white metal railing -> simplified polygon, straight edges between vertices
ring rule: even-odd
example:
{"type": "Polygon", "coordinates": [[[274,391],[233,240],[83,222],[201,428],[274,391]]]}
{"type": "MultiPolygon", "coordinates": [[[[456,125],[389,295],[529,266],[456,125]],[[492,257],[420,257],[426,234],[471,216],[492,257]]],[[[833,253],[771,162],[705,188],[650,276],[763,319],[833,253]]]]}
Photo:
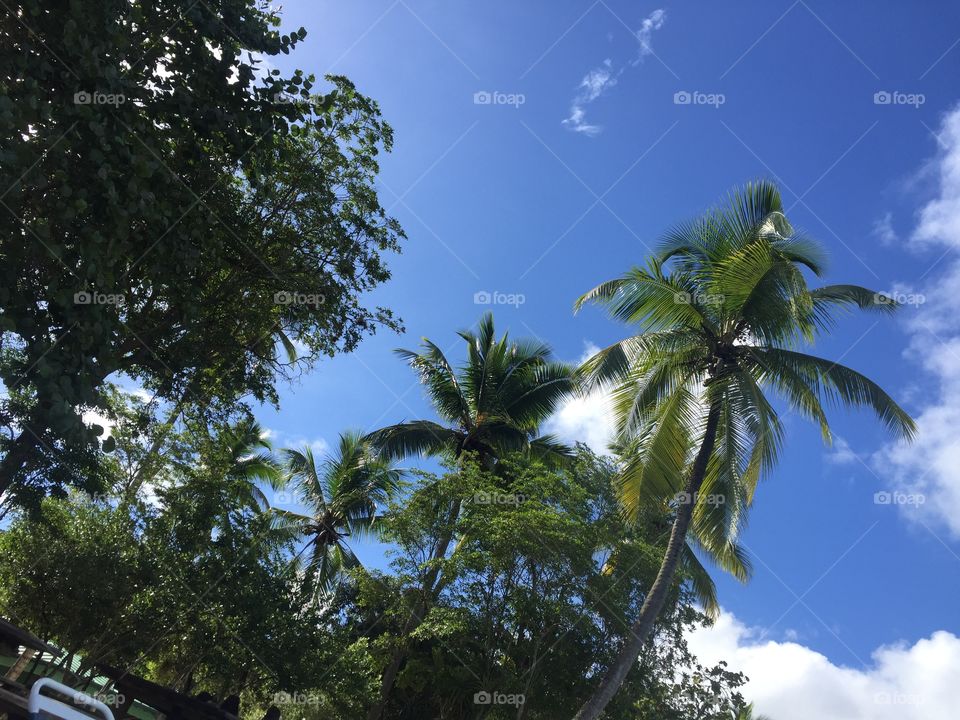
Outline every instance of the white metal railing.
{"type": "Polygon", "coordinates": [[[46,687],[70,698],[74,703],[90,707],[101,713],[105,720],[114,720],[112,712],[107,705],[85,693],[69,687],[50,678],[40,678],[32,685],[28,701],[28,711],[32,720],[41,720],[41,711],[65,720],[91,720],[91,714],[82,711],[76,707],[49,696],[42,695],[41,690],[46,687]]]}

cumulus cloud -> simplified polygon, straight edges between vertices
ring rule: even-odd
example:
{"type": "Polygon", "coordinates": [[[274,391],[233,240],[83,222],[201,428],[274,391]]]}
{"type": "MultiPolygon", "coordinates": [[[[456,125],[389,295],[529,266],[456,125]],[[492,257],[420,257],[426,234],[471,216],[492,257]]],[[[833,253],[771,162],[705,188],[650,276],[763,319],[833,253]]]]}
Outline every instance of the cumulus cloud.
{"type": "MultiPolygon", "coordinates": [[[[607,453],[609,444],[615,433],[615,426],[610,409],[608,395],[598,391],[585,396],[573,396],[567,399],[544,424],[544,431],[555,435],[571,445],[577,442],[583,442],[596,452],[602,454],[607,453]]],[[[600,348],[588,342],[578,365],[598,352],[600,348]]]]}
{"type": "MultiPolygon", "coordinates": [[[[602,127],[588,122],[586,118],[586,106],[593,102],[608,90],[616,85],[627,66],[624,65],[615,70],[611,59],[606,59],[601,66],[590,70],[581,81],[577,88],[577,92],[572,102],[569,116],[561,122],[568,129],[591,137],[601,132],[602,127]]],[[[642,21],[641,26],[634,34],[639,45],[637,57],[628,64],[634,66],[653,53],[651,42],[653,33],[662,27],[666,20],[665,10],[657,9],[642,21]]]]}
{"type": "Polygon", "coordinates": [[[960,246],[960,106],[956,106],[943,120],[939,136],[939,152],[932,164],[938,178],[938,195],[927,203],[920,211],[918,224],[911,238],[914,243],[955,247],[960,246]]]}
{"type": "Polygon", "coordinates": [[[758,628],[750,628],[730,613],[723,613],[713,627],[699,629],[689,636],[690,648],[704,664],[713,664],[725,659],[731,670],[743,672],[750,678],[743,695],[755,703],[757,712],[778,720],[925,720],[955,716],[956,690],[960,681],[960,638],[947,631],[939,631],[911,645],[884,646],[874,650],[868,667],[847,667],[835,664],[823,655],[797,642],[768,640],[758,628]]]}
{"type": "MultiPolygon", "coordinates": [[[[890,479],[895,489],[925,496],[925,502],[917,508],[910,507],[909,517],[946,527],[954,537],[960,538],[960,475],[955,471],[960,465],[960,437],[955,430],[960,424],[960,315],[956,311],[957,299],[960,295],[960,261],[944,258],[944,264],[933,272],[921,295],[924,302],[904,312],[910,340],[906,356],[920,367],[934,386],[933,391],[923,394],[919,413],[915,413],[919,430],[917,440],[911,445],[897,444],[882,449],[874,458],[878,471],[890,479]]],[[[919,210],[917,224],[908,241],[915,247],[930,249],[936,257],[945,258],[944,251],[960,246],[960,109],[960,105],[943,118],[939,151],[929,167],[938,178],[936,194],[919,210]]]]}

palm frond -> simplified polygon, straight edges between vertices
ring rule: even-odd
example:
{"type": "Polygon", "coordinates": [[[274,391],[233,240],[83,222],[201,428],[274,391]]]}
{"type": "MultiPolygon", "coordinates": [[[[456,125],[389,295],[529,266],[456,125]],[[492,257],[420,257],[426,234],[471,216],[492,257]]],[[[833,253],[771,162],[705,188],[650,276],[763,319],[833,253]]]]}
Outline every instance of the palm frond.
{"type": "Polygon", "coordinates": [[[838,363],[814,356],[781,348],[753,347],[749,350],[760,358],[775,372],[781,368],[806,379],[811,388],[819,397],[835,407],[843,405],[854,407],[865,407],[871,409],[890,431],[900,438],[911,439],[917,430],[912,418],[878,385],[863,375],[838,363]]]}

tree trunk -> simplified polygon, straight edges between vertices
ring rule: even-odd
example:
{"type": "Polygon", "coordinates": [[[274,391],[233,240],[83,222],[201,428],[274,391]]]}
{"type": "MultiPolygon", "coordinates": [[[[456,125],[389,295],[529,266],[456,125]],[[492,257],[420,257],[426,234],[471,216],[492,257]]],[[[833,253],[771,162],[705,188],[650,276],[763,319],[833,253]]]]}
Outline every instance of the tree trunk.
{"type": "MultiPolygon", "coordinates": [[[[403,630],[402,638],[405,639],[419,627],[426,615],[430,605],[439,595],[450,579],[440,576],[440,567],[435,563],[425,576],[422,597],[412,612],[403,630]]],[[[380,720],[406,653],[406,648],[401,644],[394,652],[382,676],[379,700],[372,706],[367,715],[367,720],[380,720]]],[[[438,561],[444,558],[454,535],[456,522],[461,512],[463,501],[458,499],[451,501],[444,533],[439,538],[430,560],[438,561]]],[[[484,470],[492,471],[496,462],[495,457],[488,452],[480,451],[480,463],[484,470]]],[[[461,447],[455,455],[459,464],[465,447],[461,447]]]]}
{"type": "Polygon", "coordinates": [[[691,468],[685,490],[691,501],[680,504],[672,528],[664,558],[655,580],[646,597],[637,620],[631,627],[623,646],[595,692],[580,709],[573,720],[595,720],[599,718],[610,701],[618,691],[637,659],[653,628],[655,622],[662,609],[674,577],[691,519],[696,495],[702,485],[709,460],[714,448],[720,415],[720,407],[715,402],[710,408],[702,444],[691,468]]]}
{"type": "Polygon", "coordinates": [[[5,496],[17,475],[27,464],[30,453],[30,444],[28,443],[27,430],[23,430],[10,444],[8,450],[0,462],[0,496],[5,496]]]}
{"type": "MultiPolygon", "coordinates": [[[[419,627],[429,609],[429,605],[445,584],[437,581],[440,567],[435,563],[425,576],[422,596],[416,603],[403,629],[401,639],[404,640],[419,627]]],[[[406,648],[401,644],[394,651],[389,662],[382,675],[379,699],[370,709],[367,715],[367,720],[379,720],[385,708],[400,668],[406,654],[406,648]]],[[[439,561],[445,556],[453,537],[456,522],[463,504],[459,499],[451,502],[447,518],[447,527],[438,540],[431,557],[432,561],[439,561]]]]}

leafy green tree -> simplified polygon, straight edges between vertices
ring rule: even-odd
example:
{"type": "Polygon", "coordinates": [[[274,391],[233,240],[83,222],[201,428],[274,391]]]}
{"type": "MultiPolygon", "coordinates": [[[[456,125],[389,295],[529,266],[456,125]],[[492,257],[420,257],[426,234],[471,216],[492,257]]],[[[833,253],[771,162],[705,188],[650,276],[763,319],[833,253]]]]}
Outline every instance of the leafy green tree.
{"type": "MultiPolygon", "coordinates": [[[[658,526],[624,521],[615,496],[615,467],[582,448],[574,462],[559,471],[517,454],[503,457],[495,470],[484,470],[474,456],[440,478],[424,475],[412,496],[393,507],[384,520],[386,536],[396,549],[392,575],[373,574],[359,587],[360,625],[372,628],[365,639],[373,653],[389,651],[397,636],[405,632],[406,613],[420,591],[431,544],[445,533],[444,518],[434,510],[447,497],[469,497],[457,519],[458,552],[443,561],[448,582],[411,639],[408,656],[382,714],[387,718],[442,717],[454,719],[475,717],[545,719],[558,717],[590,694],[595,666],[610,659],[630,626],[625,618],[637,613],[660,561],[662,532],[658,526]],[[612,546],[625,536],[633,540],[614,567],[606,563],[612,546]],[[500,697],[504,704],[483,705],[484,693],[500,697]]],[[[694,607],[686,576],[678,576],[670,593],[669,611],[657,623],[658,644],[645,648],[641,663],[630,671],[629,687],[610,709],[610,718],[676,720],[696,717],[725,720],[742,702],[737,691],[744,677],[721,668],[700,668],[687,649],[683,634],[706,619],[694,607]],[[684,714],[692,706],[704,711],[697,715],[684,714]]]]}
{"type": "Polygon", "coordinates": [[[305,513],[277,507],[270,509],[277,519],[277,526],[296,537],[307,539],[297,554],[297,559],[308,552],[308,561],[298,564],[297,573],[303,577],[305,593],[313,599],[329,595],[343,571],[357,568],[361,565],[347,542],[348,538],[358,540],[378,534],[378,512],[399,490],[403,473],[389,462],[375,456],[361,433],[348,432],[341,434],[337,451],[318,466],[311,448],[283,450],[288,480],[294,483],[298,497],[307,508],[305,513]]]}
{"type": "Polygon", "coordinates": [[[7,70],[0,83],[0,380],[7,391],[0,406],[0,492],[12,490],[27,504],[70,483],[97,492],[106,480],[102,452],[113,450],[113,440],[81,420],[87,410],[106,411],[109,381],[134,380],[168,406],[173,420],[187,411],[223,422],[247,400],[276,402],[275,383],[309,366],[318,357],[350,349],[377,327],[401,328],[389,310],[365,305],[364,294],[390,277],[383,256],[399,249],[403,231],[380,205],[375,187],[379,151],[391,149],[393,137],[377,106],[343,77],[331,76],[319,95],[315,78],[298,70],[288,78],[269,68],[268,58],[294,50],[307,31],[280,34],[278,15],[259,0],[173,0],[40,3],[36,0],[13,0],[0,18],[0,62],[7,70]]]}
{"type": "Polygon", "coordinates": [[[243,694],[245,707],[267,707],[274,692],[296,692],[308,687],[337,654],[336,625],[327,614],[299,603],[289,563],[293,549],[250,495],[251,473],[261,462],[247,451],[263,443],[258,432],[246,433],[254,424],[246,423],[206,438],[196,433],[181,459],[170,459],[165,473],[136,499],[93,498],[74,492],[63,498],[45,498],[35,514],[18,513],[0,538],[0,607],[3,613],[82,658],[84,668],[106,662],[185,692],[207,691],[220,698],[230,694],[243,694]],[[252,443],[237,443],[245,434],[253,438],[252,443]]]}
{"type": "MultiPolygon", "coordinates": [[[[484,466],[490,469],[505,452],[524,452],[549,462],[563,462],[570,454],[569,449],[550,435],[539,436],[539,426],[574,388],[573,372],[570,367],[553,359],[551,349],[544,343],[528,340],[510,340],[507,333],[497,340],[492,313],[486,313],[479,322],[477,332],[462,331],[458,334],[466,342],[467,360],[463,368],[455,369],[438,345],[424,338],[421,352],[398,350],[397,354],[408,362],[418,374],[437,413],[446,424],[425,420],[414,420],[386,427],[370,434],[370,440],[384,457],[395,458],[416,454],[441,456],[457,461],[466,454],[475,455],[484,466]]],[[[462,507],[462,498],[455,497],[448,500],[443,513],[448,531],[437,539],[430,554],[420,606],[413,611],[408,622],[408,633],[416,629],[431,599],[438,591],[440,561],[446,554],[453,539],[453,529],[462,507]]],[[[384,671],[380,703],[372,707],[367,720],[379,719],[403,659],[402,647],[397,650],[384,671]]]]}
{"type": "Polygon", "coordinates": [[[760,476],[774,466],[783,438],[783,427],[765,392],[771,391],[784,398],[799,414],[818,423],[826,442],[831,438],[823,403],[868,408],[895,434],[909,439],[916,429],[912,420],[881,388],[861,374],[838,363],[795,350],[831,328],[835,312],[856,308],[889,313],[896,303],[868,289],[852,285],[831,285],[810,290],[803,269],[821,276],[824,266],[819,245],[794,231],[784,215],[779,191],[773,184],[760,181],[731,194],[729,203],[669,233],[660,251],[645,268],[636,267],[621,278],[601,284],[577,300],[577,308],[589,301],[603,305],[614,318],[638,326],[640,333],[600,351],[580,370],[588,385],[613,384],[613,399],[622,440],[633,445],[621,478],[621,499],[630,513],[648,505],[674,505],[674,521],[660,570],[616,658],[607,667],[594,693],[576,715],[578,720],[595,720],[614,697],[645,644],[664,603],[691,531],[702,544],[721,553],[742,526],[760,476]]]}

